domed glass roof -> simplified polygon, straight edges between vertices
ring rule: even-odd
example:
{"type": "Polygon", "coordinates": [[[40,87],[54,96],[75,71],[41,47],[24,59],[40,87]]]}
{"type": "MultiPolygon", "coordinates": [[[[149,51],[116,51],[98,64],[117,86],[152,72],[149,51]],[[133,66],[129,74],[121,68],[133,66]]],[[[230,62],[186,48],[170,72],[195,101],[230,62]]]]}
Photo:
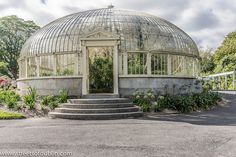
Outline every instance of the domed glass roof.
{"type": "Polygon", "coordinates": [[[182,30],[173,24],[165,20],[155,16],[135,11],[123,10],[109,7],[111,8],[108,8],[84,11],[69,15],[56,20],[43,27],[27,40],[22,49],[21,53],[21,57],[56,53],[76,52],[80,52],[80,39],[89,34],[97,30],[109,32],[113,35],[120,38],[120,52],[131,51],[140,51],[144,50],[149,51],[161,51],[171,53],[177,53],[185,55],[199,56],[197,47],[193,40],[182,30]]]}

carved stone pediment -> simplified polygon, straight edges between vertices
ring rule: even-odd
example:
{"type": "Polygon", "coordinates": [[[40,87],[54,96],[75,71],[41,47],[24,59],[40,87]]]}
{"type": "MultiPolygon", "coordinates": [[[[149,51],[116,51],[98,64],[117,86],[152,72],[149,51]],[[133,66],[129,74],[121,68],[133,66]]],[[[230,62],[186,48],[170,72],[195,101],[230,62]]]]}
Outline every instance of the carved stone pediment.
{"type": "Polygon", "coordinates": [[[110,32],[104,31],[96,31],[86,36],[85,38],[96,38],[100,39],[105,38],[118,38],[118,36],[114,35],[110,32]]]}

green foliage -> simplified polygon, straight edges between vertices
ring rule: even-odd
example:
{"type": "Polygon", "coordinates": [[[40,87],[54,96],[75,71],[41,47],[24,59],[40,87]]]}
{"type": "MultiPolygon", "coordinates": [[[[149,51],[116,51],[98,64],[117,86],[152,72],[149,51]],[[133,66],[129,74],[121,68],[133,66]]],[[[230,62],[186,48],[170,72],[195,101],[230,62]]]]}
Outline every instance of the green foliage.
{"type": "Polygon", "coordinates": [[[113,91],[113,60],[111,56],[105,57],[95,56],[93,60],[89,59],[89,67],[90,73],[89,77],[90,81],[90,92],[92,93],[96,92],[97,93],[101,92],[101,93],[105,92],[109,92],[108,93],[113,91]]]}
{"type": "Polygon", "coordinates": [[[3,111],[0,110],[0,119],[20,119],[25,118],[22,114],[16,113],[14,113],[3,111]]]}
{"type": "Polygon", "coordinates": [[[143,93],[138,90],[136,90],[133,94],[133,102],[139,106],[140,106],[143,112],[150,112],[151,110],[151,108],[152,102],[155,98],[153,90],[149,89],[146,93],[143,93]]]}
{"type": "Polygon", "coordinates": [[[23,95],[23,100],[26,106],[28,106],[30,110],[34,109],[35,107],[35,105],[37,97],[37,93],[35,88],[30,87],[28,90],[28,94],[24,96],[23,95]]]}
{"type": "Polygon", "coordinates": [[[207,110],[211,108],[215,105],[222,100],[222,98],[218,93],[214,92],[204,92],[200,93],[196,93],[192,95],[193,98],[195,103],[199,109],[203,109],[207,110]]]}
{"type": "Polygon", "coordinates": [[[146,61],[146,54],[142,53],[138,53],[134,55],[129,55],[128,58],[128,74],[146,74],[147,70],[146,61]]]}
{"type": "Polygon", "coordinates": [[[213,73],[215,66],[216,66],[213,59],[213,53],[211,49],[205,49],[207,50],[200,49],[200,55],[201,59],[200,63],[201,67],[201,72],[203,75],[207,75],[211,73],[213,73]]]}
{"type": "Polygon", "coordinates": [[[7,63],[3,62],[0,61],[0,76],[3,76],[8,74],[7,63]]]}
{"type": "Polygon", "coordinates": [[[72,74],[74,73],[73,70],[67,69],[68,68],[64,69],[63,73],[61,74],[64,76],[74,75],[72,74]]]}
{"type": "Polygon", "coordinates": [[[42,107],[46,107],[47,106],[48,107],[52,110],[56,108],[57,107],[58,107],[59,102],[57,98],[57,97],[49,95],[48,96],[44,96],[41,101],[41,105],[42,107]]]}
{"type": "Polygon", "coordinates": [[[41,101],[41,105],[44,106],[48,106],[50,102],[54,101],[54,96],[50,95],[46,96],[44,96],[41,101]]]}
{"type": "Polygon", "coordinates": [[[66,90],[60,90],[59,93],[58,99],[57,97],[59,103],[66,103],[68,98],[68,91],[66,90]]]}
{"type": "Polygon", "coordinates": [[[0,61],[6,63],[7,71],[6,75],[11,78],[17,79],[18,75],[18,67],[17,60],[19,57],[20,51],[27,38],[29,38],[39,27],[34,22],[30,21],[26,21],[14,15],[10,16],[8,16],[0,18],[0,61]]]}
{"type": "Polygon", "coordinates": [[[167,94],[164,96],[160,96],[157,98],[157,102],[155,106],[154,111],[161,111],[166,108],[171,108],[175,110],[177,109],[174,107],[175,103],[174,105],[174,101],[173,97],[167,94]]]}
{"type": "Polygon", "coordinates": [[[232,71],[236,69],[236,49],[236,32],[232,32],[228,34],[221,45],[216,51],[214,55],[214,61],[215,65],[217,65],[214,71],[216,73],[230,71],[232,71]]]}
{"type": "Polygon", "coordinates": [[[58,108],[58,104],[59,104],[57,100],[56,100],[49,102],[49,103],[48,107],[52,110],[56,108],[57,106],[58,108]]]}
{"type": "Polygon", "coordinates": [[[17,104],[17,102],[21,99],[19,98],[21,97],[12,90],[0,90],[0,102],[4,104],[9,108],[14,108],[17,104]]]}
{"type": "Polygon", "coordinates": [[[197,107],[192,96],[190,95],[179,95],[175,96],[173,100],[175,101],[175,105],[174,103],[173,109],[176,108],[174,109],[182,113],[187,113],[192,111],[196,111],[197,109],[197,107]]]}
{"type": "Polygon", "coordinates": [[[49,96],[44,96],[41,101],[41,105],[42,107],[46,107],[46,106],[50,108],[52,110],[56,108],[57,106],[58,108],[59,103],[66,103],[68,98],[68,92],[65,90],[61,90],[60,89],[59,94],[58,96],[47,95],[49,96]]]}
{"type": "Polygon", "coordinates": [[[216,104],[222,100],[222,98],[218,93],[210,92],[204,92],[200,93],[194,93],[186,95],[181,95],[169,96],[171,95],[160,96],[158,97],[157,102],[155,107],[155,111],[161,111],[164,109],[169,109],[179,111],[179,112],[186,113],[198,110],[207,110],[211,108],[216,105],[216,104]]]}
{"type": "Polygon", "coordinates": [[[213,81],[203,81],[202,86],[203,91],[206,92],[207,92],[213,89],[213,81]]]}
{"type": "Polygon", "coordinates": [[[18,111],[22,110],[23,106],[17,103],[14,107],[14,110],[18,111]]]}

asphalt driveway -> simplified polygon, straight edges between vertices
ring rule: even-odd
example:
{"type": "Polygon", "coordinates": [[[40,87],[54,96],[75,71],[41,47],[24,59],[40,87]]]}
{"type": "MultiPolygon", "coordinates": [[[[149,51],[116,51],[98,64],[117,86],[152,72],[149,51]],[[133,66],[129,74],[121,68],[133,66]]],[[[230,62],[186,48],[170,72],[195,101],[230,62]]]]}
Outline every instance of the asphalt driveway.
{"type": "Polygon", "coordinates": [[[55,119],[55,120],[44,118],[20,120],[0,120],[0,156],[36,156],[66,156],[83,157],[87,156],[96,157],[100,156],[115,157],[142,157],[146,156],[155,157],[196,157],[200,156],[205,157],[230,157],[236,156],[236,95],[232,95],[226,98],[230,100],[226,106],[222,107],[218,107],[211,111],[206,112],[180,115],[172,114],[154,114],[138,119],[115,120],[103,121],[83,121],[55,119]]]}

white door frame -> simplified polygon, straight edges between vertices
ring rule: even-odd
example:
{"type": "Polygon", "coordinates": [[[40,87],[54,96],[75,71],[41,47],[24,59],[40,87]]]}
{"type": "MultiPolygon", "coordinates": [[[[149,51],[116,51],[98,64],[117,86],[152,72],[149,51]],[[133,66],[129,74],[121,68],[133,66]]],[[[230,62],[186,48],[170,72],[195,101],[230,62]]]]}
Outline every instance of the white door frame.
{"type": "Polygon", "coordinates": [[[82,95],[86,95],[89,94],[89,69],[88,60],[87,47],[104,47],[102,46],[112,47],[114,48],[113,55],[113,94],[119,95],[118,78],[118,69],[119,65],[118,60],[118,47],[119,41],[118,43],[119,38],[94,38],[87,37],[89,38],[83,38],[80,40],[81,42],[82,60],[81,65],[83,70],[82,89],[82,95]]]}

